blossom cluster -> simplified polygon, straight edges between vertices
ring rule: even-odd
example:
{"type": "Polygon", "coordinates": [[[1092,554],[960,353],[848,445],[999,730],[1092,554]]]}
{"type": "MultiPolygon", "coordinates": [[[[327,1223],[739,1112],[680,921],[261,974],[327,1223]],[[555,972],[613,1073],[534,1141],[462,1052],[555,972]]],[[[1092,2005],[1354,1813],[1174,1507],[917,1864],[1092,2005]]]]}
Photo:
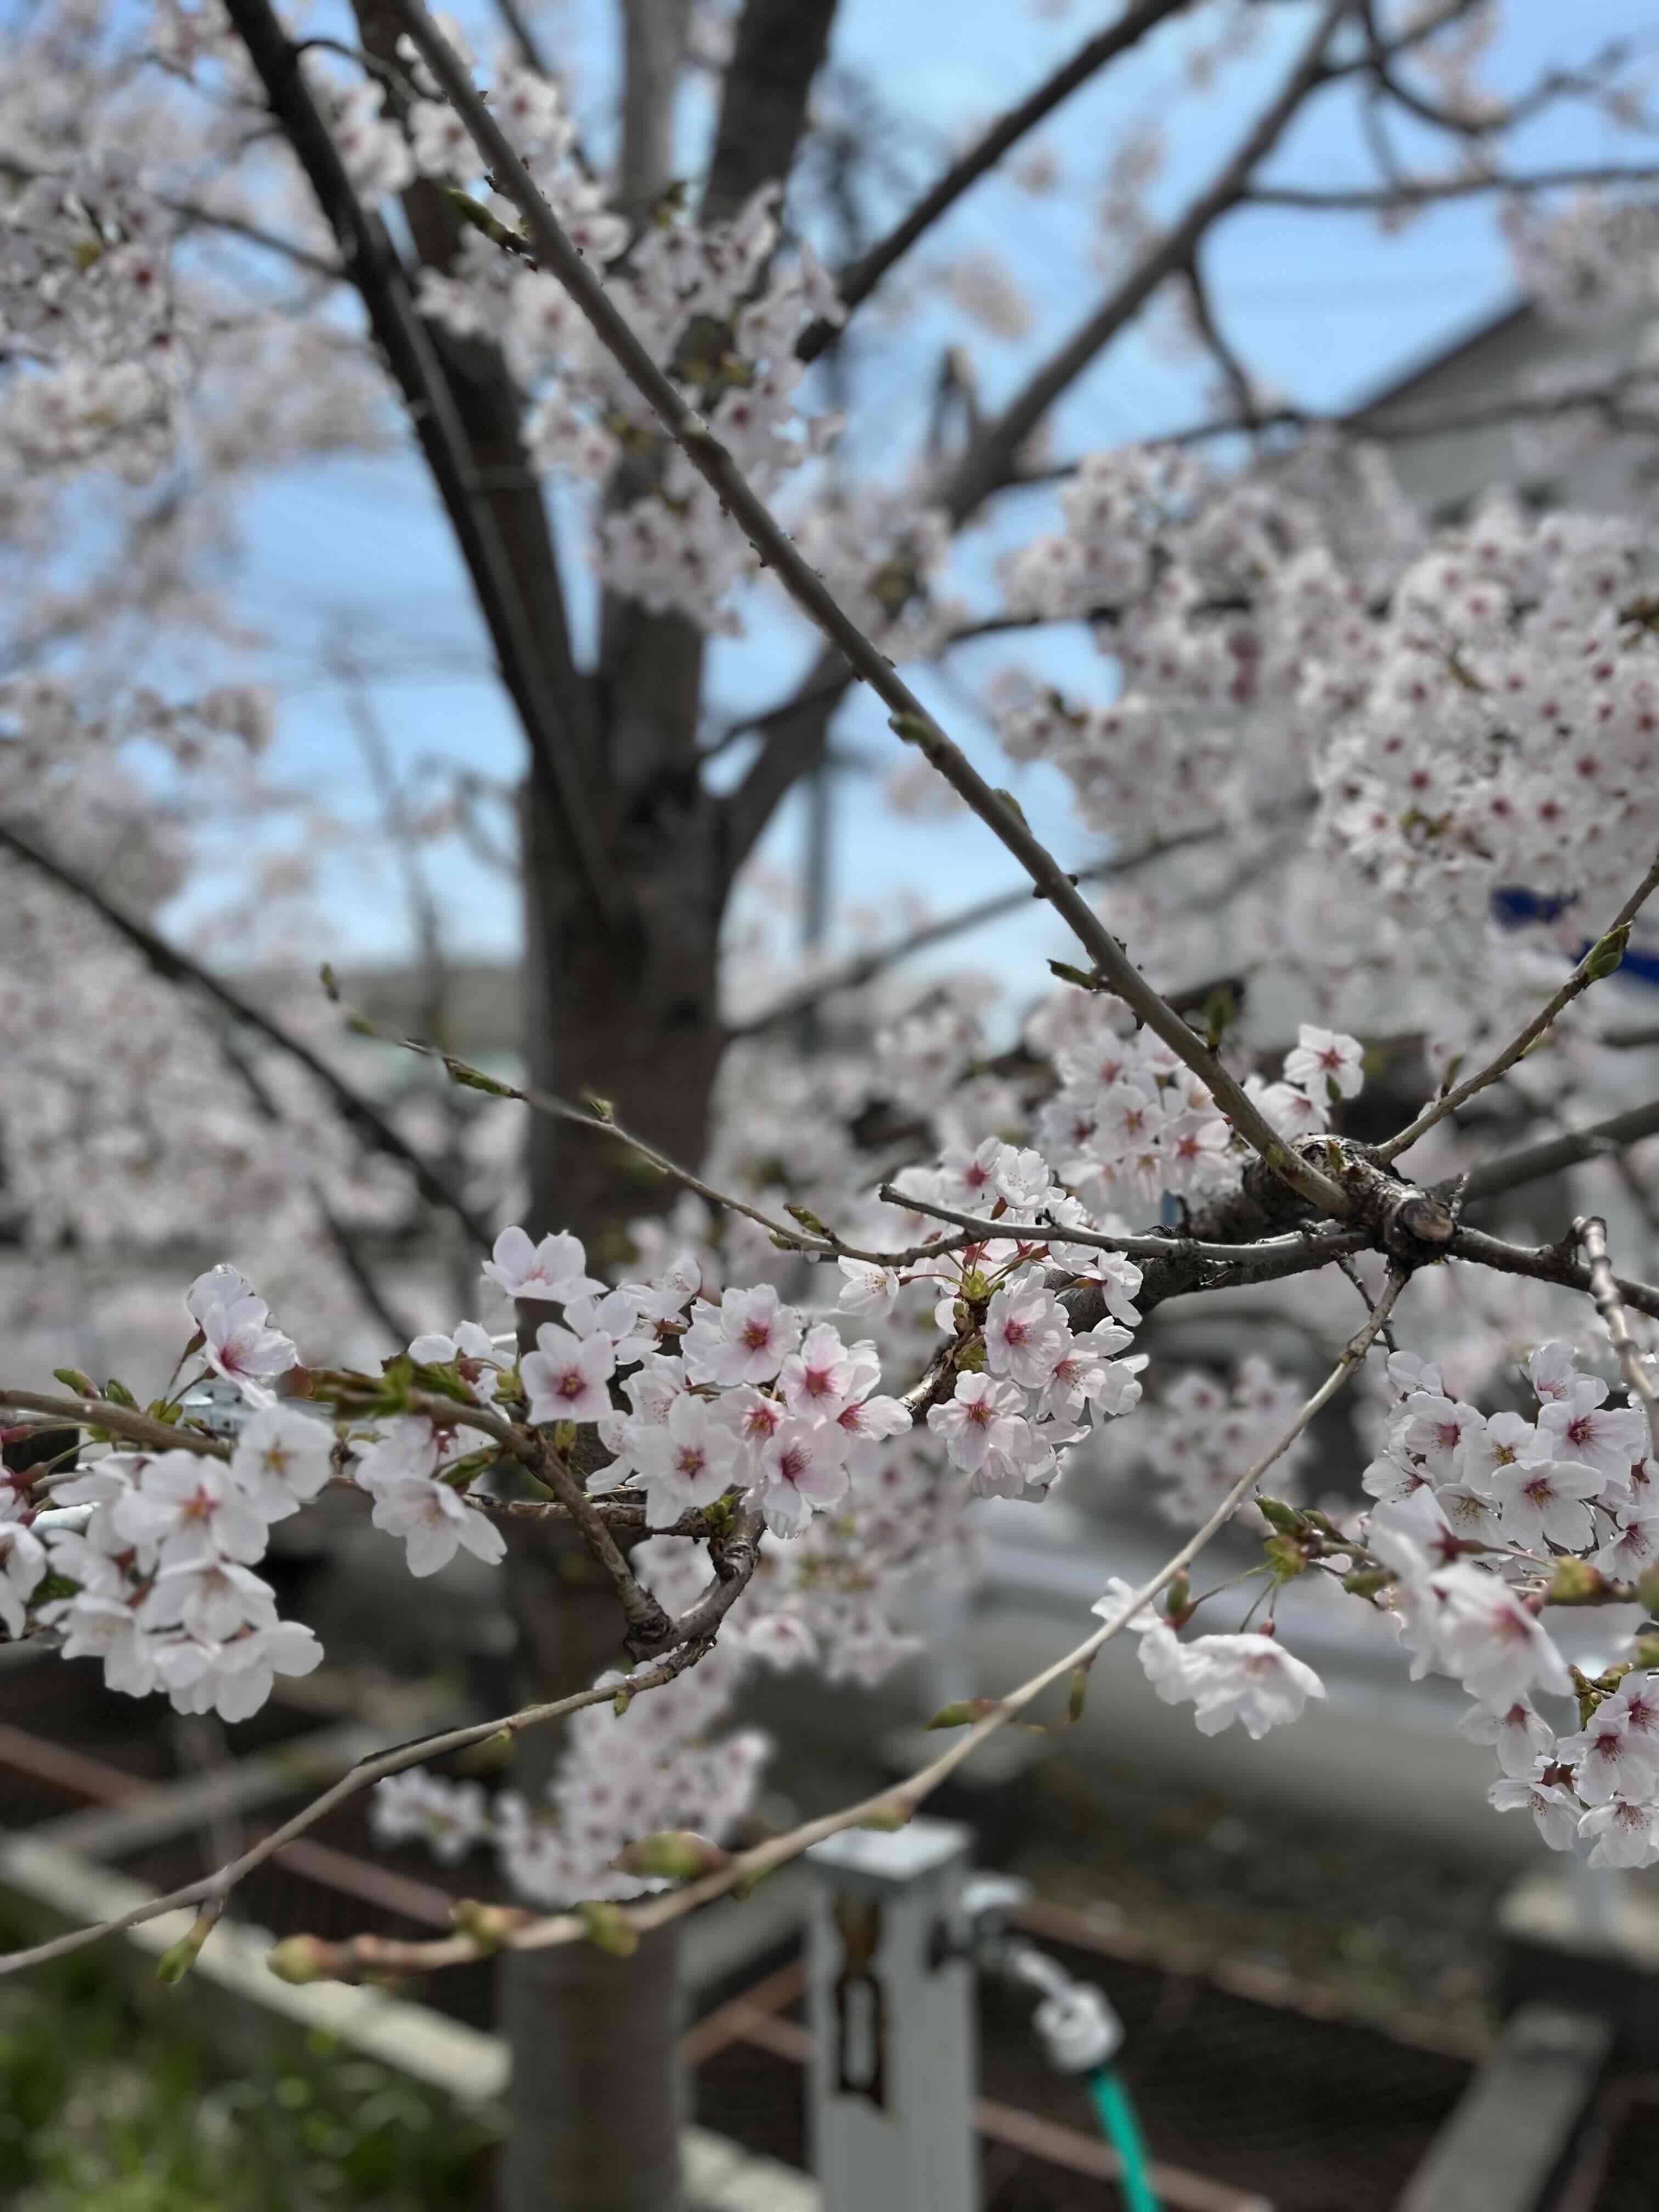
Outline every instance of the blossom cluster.
{"type": "Polygon", "coordinates": [[[1366,1548],[1392,1578],[1387,1596],[1418,1676],[1432,1668],[1455,1677],[1474,1702],[1462,1733],[1496,1749],[1501,1776],[1488,1795],[1498,1810],[1529,1810],[1551,1848],[1586,1851],[1593,1865],[1638,1866],[1659,1862],[1659,1687],[1643,1665],[1623,1662],[1591,1680],[1568,1666],[1537,1614],[1564,1571],[1593,1590],[1599,1580],[1638,1585],[1646,1595],[1659,1516],[1652,1439],[1640,1408],[1610,1405],[1607,1384],[1579,1369],[1568,1346],[1551,1341],[1534,1351],[1525,1369],[1537,1408],[1532,1419],[1510,1410],[1486,1415],[1449,1393],[1437,1368],[1412,1353],[1395,1353],[1388,1365],[1396,1397],[1384,1449],[1365,1471],[1364,1487],[1378,1501],[1364,1528],[1366,1548]],[[1559,1732],[1534,1706],[1534,1696],[1577,1697],[1579,1727],[1559,1732]]]}
{"type": "Polygon", "coordinates": [[[273,1402],[263,1380],[294,1364],[294,1345],[270,1324],[268,1308],[234,1271],[222,1267],[198,1279],[188,1297],[208,1365],[241,1389],[255,1407],[227,1462],[188,1449],[110,1452],[53,1489],[51,1508],[25,1526],[20,1492],[0,1493],[9,1519],[1,1526],[0,1614],[12,1637],[24,1633],[27,1613],[60,1638],[64,1656],[100,1658],[107,1687],[137,1697],[164,1689],[177,1710],[242,1720],[265,1703],[276,1674],[306,1674],[319,1663],[323,1653],[309,1627],[278,1619],[274,1592],[252,1569],[266,1551],[270,1525],[296,1512],[331,1479],[333,1437],[327,1426],[291,1406],[273,1402]]]}
{"type": "MultiPolygon", "coordinates": [[[[356,82],[331,95],[331,128],[357,190],[374,201],[423,175],[454,190],[477,191],[484,228],[470,229],[449,268],[422,272],[422,308],[456,336],[498,335],[510,370],[532,401],[526,422],[526,447],[536,464],[589,483],[623,483],[628,495],[595,512],[596,563],[600,576],[655,611],[679,610],[708,629],[735,630],[737,619],[725,603],[734,583],[756,572],[756,556],[723,514],[717,495],[671,439],[556,276],[535,266],[514,207],[481,185],[482,160],[460,118],[428,83],[410,50],[415,82],[433,93],[393,111],[378,83],[356,82]]],[[[763,187],[729,221],[699,224],[661,206],[636,228],[609,205],[607,189],[574,155],[574,131],[556,83],[512,64],[494,77],[491,107],[569,238],[605,276],[611,301],[759,491],[772,492],[787,472],[819,453],[836,426],[832,418],[802,419],[795,395],[804,372],[794,342],[814,320],[842,319],[835,287],[804,240],[779,258],[778,187],[763,187]]]]}
{"type": "Polygon", "coordinates": [[[1659,723],[1659,659],[1647,615],[1647,539],[1639,520],[1565,513],[1536,516],[1496,492],[1464,523],[1429,534],[1406,507],[1380,457],[1313,445],[1282,467],[1228,478],[1161,448],[1089,457],[1062,490],[1062,529],[1035,539],[1011,561],[1006,586],[1013,607],[1046,620],[1085,617],[1120,674],[1115,697],[1085,703],[1018,669],[996,687],[1000,734],[1012,757],[1050,761],[1068,778],[1082,819],[1115,837],[1147,844],[1309,813],[1248,931],[1228,940],[1235,973],[1276,962],[1353,1007],[1357,977],[1398,1018],[1405,1010],[1460,1046],[1502,1012],[1499,994],[1522,951],[1575,952],[1601,922],[1608,887],[1634,881],[1650,855],[1644,804],[1659,723]]]}
{"type": "MultiPolygon", "coordinates": [[[[1068,990],[1054,995],[1027,1024],[1027,1040],[1051,1058],[1059,1084],[1034,1119],[1036,1143],[1066,1183],[1093,1213],[1145,1220],[1167,1196],[1200,1205],[1237,1187],[1249,1155],[1237,1142],[1205,1084],[1164,1042],[1136,1024],[1129,1008],[1110,994],[1068,990]]],[[[1277,1082],[1247,1074],[1243,1087],[1269,1123],[1289,1140],[1328,1127],[1333,1100],[1355,1097],[1363,1086],[1362,1048],[1356,1038],[1304,1023],[1277,1082]]]]}
{"type": "Polygon", "coordinates": [[[514,1298],[560,1304],[563,1321],[542,1322],[520,1369],[532,1422],[592,1424],[612,1458],[592,1478],[591,1489],[641,1492],[651,1528],[671,1530],[683,1514],[710,1506],[735,1486],[753,1499],[775,1537],[799,1536],[814,1514],[837,1505],[854,1477],[869,1469],[873,1445],[910,1428],[908,1411],[877,1390],[882,1370],[872,1340],[845,1345],[832,1322],[811,1323],[770,1285],[726,1289],[717,1302],[700,1296],[703,1272],[695,1258],[682,1255],[653,1283],[625,1283],[611,1291],[585,1275],[581,1245],[566,1234],[534,1245],[522,1230],[507,1229],[497,1241],[489,1272],[514,1298]],[[613,1378],[627,1406],[613,1403],[613,1378]]]}

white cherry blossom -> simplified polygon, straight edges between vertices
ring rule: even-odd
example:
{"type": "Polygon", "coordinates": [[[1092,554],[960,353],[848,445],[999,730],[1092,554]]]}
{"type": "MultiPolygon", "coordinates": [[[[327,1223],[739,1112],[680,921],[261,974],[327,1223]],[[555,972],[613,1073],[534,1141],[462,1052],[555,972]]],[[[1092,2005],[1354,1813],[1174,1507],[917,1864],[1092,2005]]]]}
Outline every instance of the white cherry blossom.
{"type": "Polygon", "coordinates": [[[465,1504],[453,1488],[439,1480],[410,1477],[390,1480],[378,1487],[372,1517],[375,1527],[404,1541],[407,1567],[411,1575],[421,1578],[441,1571],[463,1547],[487,1565],[499,1564],[507,1548],[500,1529],[479,1510],[465,1504]]]}
{"type": "Polygon", "coordinates": [[[582,1338],[553,1322],[544,1322],[538,1330],[535,1348],[521,1358],[520,1373],[528,1397],[531,1420],[538,1423],[565,1420],[580,1423],[596,1421],[613,1409],[608,1383],[617,1367],[616,1346],[609,1335],[599,1331],[582,1338]]]}

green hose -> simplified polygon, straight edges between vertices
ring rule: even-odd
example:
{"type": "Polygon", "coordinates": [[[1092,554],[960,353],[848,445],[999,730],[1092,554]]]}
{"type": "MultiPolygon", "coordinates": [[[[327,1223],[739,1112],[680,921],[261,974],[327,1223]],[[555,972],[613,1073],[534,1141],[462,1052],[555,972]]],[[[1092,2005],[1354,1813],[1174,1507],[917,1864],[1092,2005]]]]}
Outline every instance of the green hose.
{"type": "Polygon", "coordinates": [[[1146,2148],[1128,2091],[1120,2075],[1109,2065],[1096,2069],[1089,2077],[1091,2092],[1102,2130],[1121,2160],[1121,2196],[1128,2212],[1161,2212],[1150,2180],[1146,2148]]]}

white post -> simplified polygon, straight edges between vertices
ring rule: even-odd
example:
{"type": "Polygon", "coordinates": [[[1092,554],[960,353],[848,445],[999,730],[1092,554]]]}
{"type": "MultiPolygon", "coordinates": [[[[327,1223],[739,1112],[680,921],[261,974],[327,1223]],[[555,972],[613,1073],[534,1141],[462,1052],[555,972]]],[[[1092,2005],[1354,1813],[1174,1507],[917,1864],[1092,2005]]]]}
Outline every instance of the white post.
{"type": "Polygon", "coordinates": [[[916,1820],[895,1832],[850,1830],[814,1846],[807,1856],[816,1878],[810,1942],[810,2016],[814,2037],[811,2075],[811,2149],[826,2212],[974,2212],[979,2202],[977,2144],[972,2119],[977,2070],[973,1968],[958,1947],[960,1895],[972,1837],[960,1824],[916,1820]]]}

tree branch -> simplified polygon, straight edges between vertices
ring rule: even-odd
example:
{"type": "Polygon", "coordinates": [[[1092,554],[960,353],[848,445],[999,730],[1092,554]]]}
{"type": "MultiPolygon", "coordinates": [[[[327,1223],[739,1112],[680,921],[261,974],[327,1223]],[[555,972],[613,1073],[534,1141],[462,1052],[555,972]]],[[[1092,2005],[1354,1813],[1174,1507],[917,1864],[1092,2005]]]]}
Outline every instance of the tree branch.
{"type": "Polygon", "coordinates": [[[1548,1002],[1489,1063],[1425,1107],[1413,1121],[1378,1148],[1377,1159],[1386,1164],[1416,1143],[1425,1133],[1516,1066],[1543,1038],[1561,1012],[1595,981],[1615,971],[1620,962],[1633,920],[1659,884],[1659,856],[1654,861],[1601,936],[1591,946],[1548,1002]]]}
{"type": "Polygon", "coordinates": [[[1452,1178],[1438,1188],[1444,1196],[1461,1190],[1465,1206],[1504,1194],[1592,1158],[1603,1157],[1659,1133],[1659,1100],[1614,1115],[1601,1121],[1475,1167],[1464,1176],[1452,1178]]]}
{"type": "Polygon", "coordinates": [[[501,1717],[409,1742],[362,1760],[312,1802],[240,1856],[211,1874],[98,1923],[71,1930],[28,1948],[0,1955],[0,1976],[23,1972],[82,1948],[106,1936],[206,1899],[222,1904],[239,1882],[347,1800],[381,1779],[428,1759],[461,1751],[503,1734],[511,1738],[589,1705],[636,1696],[675,1679],[703,1656],[708,1645],[687,1645],[649,1668],[604,1686],[594,1686],[546,1704],[525,1707],[501,1717]]]}
{"type": "MultiPolygon", "coordinates": [[[[1021,102],[1007,111],[949,167],[883,239],[840,275],[837,288],[842,306],[848,314],[874,290],[886,273],[933,225],[1017,143],[1093,76],[1164,21],[1185,10],[1193,0],[1136,0],[1113,25],[1091,37],[1073,56],[1021,102]]],[[[842,325],[822,320],[812,325],[797,343],[797,358],[810,362],[834,342],[842,325]]]]}
{"type": "Polygon", "coordinates": [[[1326,48],[1352,0],[1327,0],[1313,33],[1279,91],[1210,186],[1194,200],[1171,230],[1154,244],[1115,290],[1033,376],[963,456],[944,489],[943,502],[959,523],[1012,474],[1019,452],[1054,401],[1134,316],[1167,278],[1189,265],[1203,238],[1215,221],[1244,199],[1251,174],[1275,146],[1305,100],[1325,81],[1326,48]]]}
{"type": "Polygon", "coordinates": [[[297,1060],[324,1088],[349,1127],[372,1148],[398,1162],[410,1174],[422,1198],[453,1214],[480,1249],[488,1250],[493,1240],[489,1230],[372,1103],[356,1091],[307,1045],[205,969],[143,924],[121,912],[89,881],[0,821],[0,848],[9,850],[94,909],[140,954],[155,973],[176,984],[196,989],[270,1044],[297,1060]]]}
{"type": "Polygon", "coordinates": [[[1527,192],[1659,182],[1659,168],[1650,165],[1614,165],[1541,170],[1525,176],[1492,174],[1404,181],[1387,187],[1328,190],[1294,187],[1259,186],[1241,196],[1249,205],[1304,210],[1359,212],[1391,210],[1493,192],[1527,192]]]}
{"type": "MultiPolygon", "coordinates": [[[[738,1854],[720,1870],[638,1905],[617,1908],[611,1928],[640,1937],[761,1878],[831,1835],[860,1826],[900,1826],[990,1736],[1026,1711],[1050,1686],[1091,1663],[1197,1556],[1237,1511],[1268,1471],[1343,1387],[1387,1323],[1407,1277],[1394,1270],[1365,1324],[1272,1447],[1243,1473],[1201,1526],[1121,1607],[1073,1649],[1021,1684],[933,1761],[902,1782],[738,1854]]],[[[579,1941],[590,1932],[590,1923],[576,1913],[562,1913],[530,1921],[501,1933],[505,1947],[530,1951],[579,1941]]],[[[479,1956],[477,1940],[465,1936],[398,1946],[395,1962],[400,1971],[422,1972],[479,1956]]],[[[349,1944],[331,1946],[318,1942],[312,1952],[319,1974],[354,1974],[358,1965],[349,1944]]]]}
{"type": "Polygon", "coordinates": [[[580,708],[574,679],[562,701],[548,679],[541,653],[555,618],[544,608],[540,627],[533,621],[489,495],[477,483],[470,447],[447,378],[413,300],[406,274],[381,222],[359,202],[301,72],[297,53],[267,0],[227,0],[227,12],[263,85],[269,104],[337,239],[349,277],[362,297],[376,339],[396,382],[469,570],[506,686],[518,709],[532,759],[561,800],[574,854],[589,894],[609,921],[621,919],[623,902],[606,858],[581,768],[576,725],[580,708]]]}
{"type": "MultiPolygon", "coordinates": [[[[752,489],[728,451],[659,368],[556,220],[490,111],[418,0],[397,0],[416,44],[488,161],[499,189],[520,208],[544,265],[559,278],[606,347],[795,601],[889,707],[896,734],[915,744],[1014,855],[1078,937],[1107,987],[1115,993],[1200,1077],[1240,1134],[1315,1206],[1340,1213],[1343,1194],[1321,1171],[1291,1152],[1217,1057],[1145,980],[1011,803],[988,786],[878,651],[856,626],[752,489]]],[[[1333,0],[1326,11],[1332,25],[1348,0],[1333,0]]]]}
{"type": "Polygon", "coordinates": [[[1644,1401],[1653,1447],[1659,1450],[1659,1389],[1649,1364],[1631,1334],[1622,1301],[1621,1287],[1609,1261],[1607,1222],[1599,1216],[1576,1219],[1571,1231],[1583,1251],[1589,1266],[1591,1294],[1617,1355],[1629,1394],[1644,1401]]]}
{"type": "MultiPolygon", "coordinates": [[[[941,489],[940,501],[958,524],[1012,477],[1021,449],[1055,399],[1136,314],[1166,278],[1189,263],[1210,224],[1239,201],[1253,170],[1276,143],[1305,99],[1327,78],[1324,49],[1352,0],[1327,0],[1317,29],[1285,84],[1213,185],[1190,206],[1174,230],[1156,244],[1121,285],[972,443],[941,489]]],[[[778,713],[772,736],[728,802],[734,854],[740,857],[750,848],[776,805],[798,778],[815,767],[839,692],[836,655],[821,655],[793,705],[778,713]]]]}
{"type": "MultiPolygon", "coordinates": [[[[1524,1247],[1459,1225],[1446,1247],[1447,1256],[1473,1261],[1499,1272],[1554,1284],[1594,1296],[1595,1282],[1591,1268],[1575,1258],[1576,1231],[1560,1245],[1524,1247]]],[[[1620,1297],[1644,1314],[1659,1318],[1659,1287],[1624,1278],[1613,1278],[1620,1297]]]]}
{"type": "MultiPolygon", "coordinates": [[[[842,992],[863,987],[884,971],[915,953],[1028,907],[1037,894],[1028,883],[939,917],[897,940],[853,957],[781,997],[756,1014],[727,1026],[726,1034],[732,1042],[752,1037],[785,1024],[842,992]]],[[[1093,863],[1077,871],[1071,879],[1079,885],[1121,878],[1170,854],[1224,834],[1222,825],[1211,825],[1154,842],[1133,854],[1093,863]]]]}

